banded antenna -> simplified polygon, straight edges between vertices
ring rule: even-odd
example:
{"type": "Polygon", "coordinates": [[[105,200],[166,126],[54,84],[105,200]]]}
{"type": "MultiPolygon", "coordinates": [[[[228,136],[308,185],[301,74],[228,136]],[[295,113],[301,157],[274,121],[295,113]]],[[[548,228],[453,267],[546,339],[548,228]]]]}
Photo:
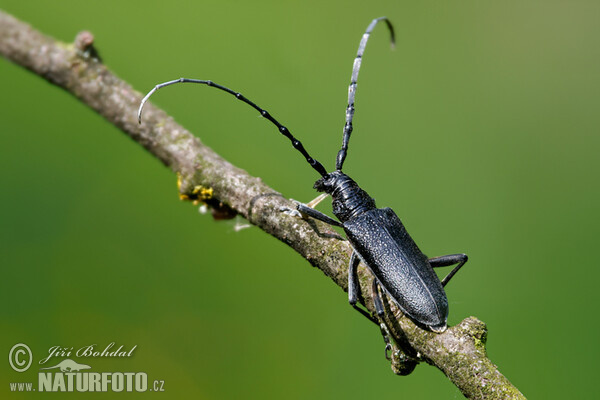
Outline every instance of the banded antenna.
{"type": "Polygon", "coordinates": [[[226,92],[234,96],[238,99],[249,105],[255,109],[264,117],[274,124],[278,128],[279,132],[290,140],[294,148],[300,152],[311,166],[314,169],[323,177],[327,175],[327,172],[321,163],[315,159],[311,157],[305,149],[300,141],[294,137],[288,129],[280,123],[266,111],[245,97],[241,94],[221,85],[215,83],[209,80],[202,80],[183,78],[178,79],[162,83],[155,86],[143,99],[138,110],[138,122],[141,123],[143,107],[153,93],[164,87],[180,83],[192,83],[201,84],[216,88],[226,92]]]}
{"type": "Polygon", "coordinates": [[[348,104],[346,110],[346,120],[343,131],[343,141],[342,146],[337,155],[336,166],[336,170],[341,171],[344,162],[347,154],[349,140],[353,129],[352,122],[355,110],[354,105],[357,81],[362,59],[367,42],[373,29],[374,29],[378,22],[384,21],[389,29],[391,37],[391,45],[393,49],[395,46],[395,36],[393,26],[387,17],[381,17],[373,20],[367,28],[361,39],[356,57],[353,64],[353,68],[351,78],[351,82],[348,91],[348,104]]]}

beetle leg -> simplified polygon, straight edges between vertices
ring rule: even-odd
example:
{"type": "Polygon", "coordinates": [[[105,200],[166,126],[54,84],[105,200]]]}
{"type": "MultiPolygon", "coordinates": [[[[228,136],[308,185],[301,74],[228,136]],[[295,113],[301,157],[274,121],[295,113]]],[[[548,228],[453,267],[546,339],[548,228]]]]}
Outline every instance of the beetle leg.
{"type": "Polygon", "coordinates": [[[456,273],[468,260],[467,254],[454,254],[452,255],[448,255],[432,258],[428,260],[430,264],[433,268],[449,266],[453,265],[458,264],[441,282],[444,287],[456,273]]]}
{"type": "Polygon", "coordinates": [[[381,323],[380,326],[381,333],[383,337],[385,343],[386,343],[384,351],[385,358],[389,361],[392,361],[392,357],[389,353],[389,351],[393,350],[393,346],[390,339],[391,335],[385,323],[381,323]]]}
{"type": "Polygon", "coordinates": [[[353,251],[351,257],[348,269],[348,296],[349,302],[352,306],[356,305],[358,298],[358,293],[359,289],[357,279],[357,268],[359,264],[360,260],[355,251],[353,251]]]}
{"type": "Polygon", "coordinates": [[[302,215],[311,217],[326,223],[330,225],[341,227],[342,225],[340,222],[315,209],[318,204],[328,196],[325,192],[309,202],[310,203],[305,204],[291,200],[297,203],[296,210],[291,210],[287,208],[280,210],[294,216],[302,217],[302,215]]]}
{"type": "Polygon", "coordinates": [[[385,343],[385,347],[384,351],[386,359],[391,362],[391,367],[393,372],[398,375],[409,375],[416,367],[419,361],[416,359],[407,355],[403,349],[394,341],[387,325],[383,318],[384,310],[382,301],[379,292],[379,284],[374,279],[372,288],[374,304],[381,321],[379,325],[383,339],[385,343]]]}
{"type": "Polygon", "coordinates": [[[384,310],[383,303],[379,294],[378,286],[379,286],[376,279],[374,279],[372,285],[372,293],[374,305],[377,313],[380,318],[382,318],[384,314],[384,310]]]}
{"type": "Polygon", "coordinates": [[[348,299],[351,306],[375,324],[379,325],[379,322],[368,313],[368,312],[357,306],[359,288],[357,272],[357,268],[360,262],[360,259],[355,251],[353,251],[349,264],[348,271],[348,299]]]}
{"type": "Polygon", "coordinates": [[[372,296],[374,304],[377,314],[380,319],[381,323],[379,324],[382,335],[385,343],[386,343],[385,350],[385,355],[387,360],[391,361],[388,351],[392,350],[393,347],[391,343],[390,334],[385,321],[383,317],[384,315],[384,310],[383,303],[379,294],[379,286],[376,279],[373,279],[372,284],[372,296]]]}
{"type": "Polygon", "coordinates": [[[341,227],[343,225],[338,221],[337,221],[323,213],[302,203],[298,203],[297,210],[301,213],[326,223],[330,225],[341,227]]]}
{"type": "Polygon", "coordinates": [[[391,335],[384,319],[383,320],[384,310],[383,304],[379,293],[378,284],[376,279],[373,280],[372,289],[372,293],[373,299],[377,313],[381,321],[378,321],[365,311],[356,305],[358,297],[359,286],[357,279],[357,269],[360,259],[355,251],[352,254],[349,266],[348,283],[349,303],[358,311],[370,320],[379,326],[383,339],[385,343],[384,354],[387,360],[391,362],[391,367],[393,372],[398,375],[408,375],[413,371],[418,363],[416,359],[407,356],[395,342],[391,335]]]}
{"type": "MultiPolygon", "coordinates": [[[[306,206],[314,209],[321,201],[325,199],[328,195],[324,193],[322,193],[314,199],[304,205],[306,206]]],[[[281,207],[280,211],[282,211],[288,214],[289,215],[302,218],[302,214],[296,209],[291,209],[287,207],[281,207]]],[[[301,203],[293,199],[289,199],[293,202],[297,204],[301,204],[301,203]]]]}

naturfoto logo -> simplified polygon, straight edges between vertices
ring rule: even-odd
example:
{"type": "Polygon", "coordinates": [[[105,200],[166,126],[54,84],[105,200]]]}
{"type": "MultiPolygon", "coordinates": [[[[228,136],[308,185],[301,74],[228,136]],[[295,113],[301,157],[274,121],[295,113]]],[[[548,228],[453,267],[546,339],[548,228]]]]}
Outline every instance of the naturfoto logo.
{"type": "Polygon", "coordinates": [[[79,364],[74,361],[69,359],[65,359],[58,364],[52,367],[42,368],[41,369],[41,370],[45,370],[57,368],[60,368],[60,371],[65,372],[77,372],[82,370],[83,369],[90,369],[91,367],[87,365],[83,364],[79,364]]]}
{"type": "Polygon", "coordinates": [[[53,392],[102,392],[113,391],[111,392],[134,391],[143,392],[147,390],[147,374],[143,372],[134,373],[132,372],[79,372],[83,370],[92,369],[89,365],[81,364],[69,359],[65,359],[56,365],[39,370],[59,369],[61,372],[38,372],[38,391],[53,392]]]}

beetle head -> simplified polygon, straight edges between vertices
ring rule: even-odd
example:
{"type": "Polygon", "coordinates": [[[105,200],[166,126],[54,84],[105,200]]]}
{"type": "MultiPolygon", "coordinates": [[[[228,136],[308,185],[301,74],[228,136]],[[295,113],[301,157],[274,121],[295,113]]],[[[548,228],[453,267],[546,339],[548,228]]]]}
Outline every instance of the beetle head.
{"type": "Polygon", "coordinates": [[[358,185],[355,181],[341,171],[337,170],[324,176],[315,183],[314,188],[320,192],[324,192],[331,195],[333,199],[333,212],[342,223],[362,213],[375,208],[375,201],[363,190],[358,185]]]}
{"type": "Polygon", "coordinates": [[[324,176],[315,182],[314,187],[317,191],[326,193],[332,195],[334,198],[334,192],[339,192],[340,188],[345,188],[353,185],[358,187],[358,185],[349,177],[340,171],[336,170],[324,176]]]}

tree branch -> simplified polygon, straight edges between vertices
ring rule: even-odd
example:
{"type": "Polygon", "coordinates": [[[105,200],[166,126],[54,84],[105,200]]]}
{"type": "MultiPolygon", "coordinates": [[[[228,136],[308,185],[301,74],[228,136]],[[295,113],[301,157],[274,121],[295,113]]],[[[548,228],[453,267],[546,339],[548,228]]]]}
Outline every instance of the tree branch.
{"type": "MultiPolygon", "coordinates": [[[[28,69],[74,95],[140,144],[172,170],[180,175],[180,193],[184,198],[202,200],[212,206],[216,218],[239,213],[253,224],[290,246],[343,289],[347,291],[347,267],[351,251],[349,244],[323,224],[316,221],[304,221],[280,212],[281,207],[293,208],[294,204],[256,178],[229,163],[203,144],[164,112],[150,104],[146,106],[143,123],[139,126],[135,114],[143,96],[114,75],[101,63],[93,47],[93,36],[87,32],[79,33],[74,44],[65,44],[43,35],[24,23],[0,11],[0,54],[11,61],[28,69]]],[[[394,341],[401,344],[404,352],[439,368],[469,399],[525,398],[497,369],[486,356],[487,329],[484,323],[472,316],[441,334],[422,330],[402,314],[392,302],[388,302],[386,316],[394,341]]],[[[362,293],[370,293],[372,275],[361,266],[359,276],[362,293]]],[[[362,301],[369,311],[375,312],[370,296],[366,296],[362,301]]],[[[392,366],[398,370],[403,367],[396,360],[392,366]]]]}

